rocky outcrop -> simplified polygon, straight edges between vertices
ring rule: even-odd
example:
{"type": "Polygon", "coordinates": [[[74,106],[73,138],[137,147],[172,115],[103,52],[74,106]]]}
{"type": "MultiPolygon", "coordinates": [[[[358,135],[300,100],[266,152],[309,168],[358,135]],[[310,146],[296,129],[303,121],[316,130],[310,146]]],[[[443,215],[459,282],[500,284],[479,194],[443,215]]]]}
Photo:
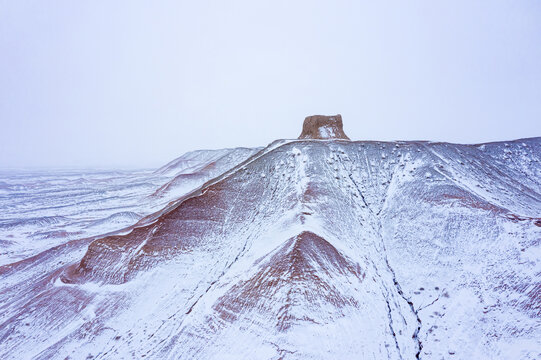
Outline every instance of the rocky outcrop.
{"type": "Polygon", "coordinates": [[[316,115],[306,117],[304,121],[302,132],[298,139],[341,139],[350,140],[344,132],[342,118],[340,114],[332,116],[316,115]]]}

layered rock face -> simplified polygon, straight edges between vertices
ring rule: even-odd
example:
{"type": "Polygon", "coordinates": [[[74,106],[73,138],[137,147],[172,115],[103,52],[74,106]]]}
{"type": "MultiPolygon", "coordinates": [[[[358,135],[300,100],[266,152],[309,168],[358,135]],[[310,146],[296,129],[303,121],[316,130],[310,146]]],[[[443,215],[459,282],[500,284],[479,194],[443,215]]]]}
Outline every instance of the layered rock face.
{"type": "Polygon", "coordinates": [[[306,117],[304,121],[302,132],[298,139],[341,139],[350,140],[343,130],[343,124],[341,114],[332,116],[316,115],[306,117]]]}

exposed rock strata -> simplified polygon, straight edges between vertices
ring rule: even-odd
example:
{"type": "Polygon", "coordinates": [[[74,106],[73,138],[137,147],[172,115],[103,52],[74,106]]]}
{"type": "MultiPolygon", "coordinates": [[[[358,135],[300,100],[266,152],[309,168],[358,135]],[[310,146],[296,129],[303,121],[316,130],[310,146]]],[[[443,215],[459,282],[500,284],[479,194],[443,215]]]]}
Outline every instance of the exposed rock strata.
{"type": "Polygon", "coordinates": [[[302,132],[298,139],[341,139],[350,140],[343,130],[343,124],[341,114],[332,116],[316,115],[306,117],[304,121],[302,132]]]}

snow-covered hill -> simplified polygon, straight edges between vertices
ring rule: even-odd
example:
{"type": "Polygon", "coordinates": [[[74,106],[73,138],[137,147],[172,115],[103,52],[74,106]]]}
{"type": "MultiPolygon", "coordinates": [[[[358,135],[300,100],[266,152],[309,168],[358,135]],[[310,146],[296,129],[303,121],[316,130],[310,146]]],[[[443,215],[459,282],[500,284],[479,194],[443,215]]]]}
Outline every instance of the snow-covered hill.
{"type": "Polygon", "coordinates": [[[132,225],[143,217],[164,207],[170,202],[200,186],[210,179],[230,169],[261,149],[235,148],[237,149],[201,150],[185,154],[157,171],[66,170],[38,171],[0,171],[0,265],[8,264],[31,256],[57,245],[65,243],[70,240],[100,235],[132,225]]]}
{"type": "Polygon", "coordinates": [[[422,142],[372,142],[310,139],[277,141],[265,148],[252,151],[232,167],[135,224],[111,234],[70,241],[24,260],[0,267],[0,358],[73,359],[442,359],[539,359],[541,352],[541,245],[541,137],[507,142],[474,145],[422,142]]]}

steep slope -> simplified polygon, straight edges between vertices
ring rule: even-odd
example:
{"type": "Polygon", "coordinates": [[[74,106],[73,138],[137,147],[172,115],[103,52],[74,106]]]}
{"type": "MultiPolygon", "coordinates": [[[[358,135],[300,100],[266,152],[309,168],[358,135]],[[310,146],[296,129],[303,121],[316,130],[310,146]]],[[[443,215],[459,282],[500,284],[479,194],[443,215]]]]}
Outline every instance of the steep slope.
{"type": "Polygon", "coordinates": [[[219,163],[222,167],[226,166],[232,167],[262,149],[260,148],[240,148],[221,149],[215,150],[198,150],[189,152],[172,161],[155,171],[156,174],[179,176],[180,175],[197,173],[213,164],[219,163]]]}
{"type": "Polygon", "coordinates": [[[25,171],[21,172],[7,171],[0,172],[0,206],[3,210],[0,214],[0,266],[27,258],[53,247],[78,238],[96,236],[128,226],[132,225],[142,218],[162,208],[172,201],[199,187],[207,181],[223,173],[256,153],[262,149],[235,148],[237,149],[203,150],[185,154],[158,171],[65,170],[39,171],[25,171]]]}
{"type": "Polygon", "coordinates": [[[156,173],[175,173],[175,177],[163,185],[152,194],[153,197],[168,197],[176,195],[180,196],[200,186],[207,181],[223,173],[232,168],[239,163],[254,155],[262,149],[260,148],[233,148],[235,149],[207,150],[188,153],[159,169],[156,173]]]}
{"type": "MultiPolygon", "coordinates": [[[[541,202],[536,180],[527,177],[539,172],[539,161],[527,155],[511,165],[500,159],[501,147],[520,153],[523,141],[481,146],[420,142],[359,142],[311,139],[276,142],[131,228],[93,241],[81,240],[20,263],[0,268],[0,358],[91,358],[300,359],[416,359],[495,359],[535,359],[539,355],[541,332],[539,320],[541,306],[539,261],[541,202]]],[[[539,149],[541,138],[525,140],[531,149],[539,149]]]]}

